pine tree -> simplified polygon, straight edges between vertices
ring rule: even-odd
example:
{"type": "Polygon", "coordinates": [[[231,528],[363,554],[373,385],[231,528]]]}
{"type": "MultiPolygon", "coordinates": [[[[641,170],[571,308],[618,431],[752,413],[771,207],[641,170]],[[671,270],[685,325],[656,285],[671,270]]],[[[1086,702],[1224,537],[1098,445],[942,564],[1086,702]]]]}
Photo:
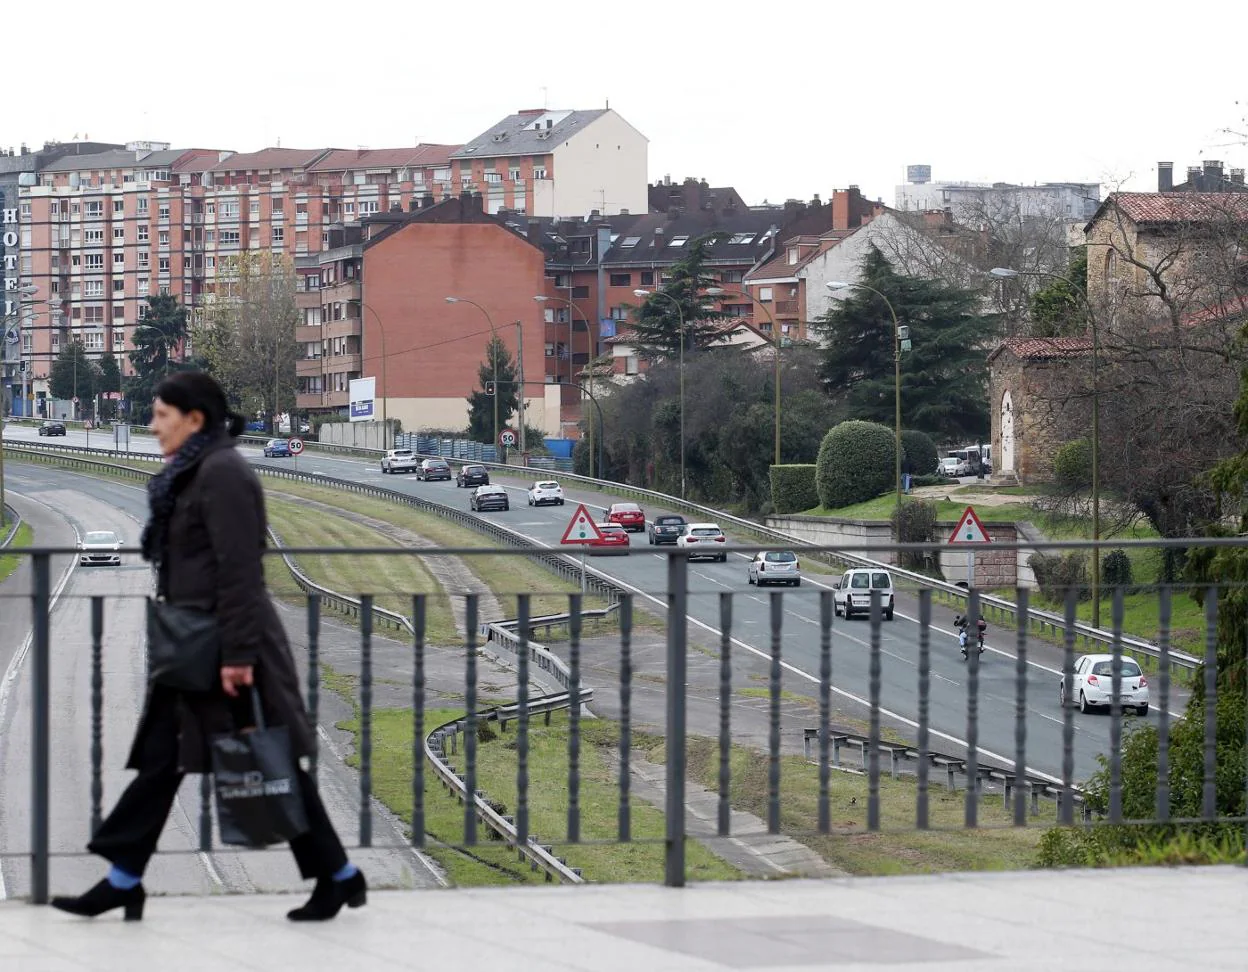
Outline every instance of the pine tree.
{"type": "Polygon", "coordinates": [[[703,292],[717,283],[705,268],[708,248],[728,235],[717,231],[694,238],[687,243],[685,257],[671,267],[668,280],[658,292],[646,297],[640,306],[630,306],[630,327],[633,337],[630,342],[637,350],[639,356],[649,361],[676,358],[680,353],[683,321],[684,352],[688,352],[725,339],[727,335],[721,334],[717,326],[724,314],[704,307],[708,299],[703,292]]]}
{"type": "Polygon", "coordinates": [[[494,423],[495,409],[495,397],[486,394],[485,390],[488,383],[495,383],[498,423],[499,430],[508,425],[512,415],[517,412],[521,388],[517,382],[517,371],[514,359],[500,338],[492,337],[486,347],[486,356],[478,370],[478,390],[474,390],[468,397],[469,417],[468,437],[474,441],[496,443],[494,423]]]}

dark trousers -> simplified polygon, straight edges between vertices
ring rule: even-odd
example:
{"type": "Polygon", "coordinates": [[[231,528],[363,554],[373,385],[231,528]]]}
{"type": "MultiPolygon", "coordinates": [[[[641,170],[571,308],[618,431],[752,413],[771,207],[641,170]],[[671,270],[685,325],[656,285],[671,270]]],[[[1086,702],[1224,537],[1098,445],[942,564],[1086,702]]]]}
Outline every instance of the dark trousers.
{"type": "MultiPolygon", "coordinates": [[[[178,767],[179,760],[176,711],[173,696],[167,695],[159,701],[153,700],[161,709],[149,713],[150,729],[145,735],[140,769],[88,845],[88,850],[108,860],[131,875],[141,876],[154,852],[184,776],[178,767]]],[[[297,778],[306,809],[309,828],[306,833],[290,841],[290,847],[302,877],[306,879],[328,877],[343,867],[348,859],[321,800],[315,783],[305,771],[297,769],[297,778]]]]}

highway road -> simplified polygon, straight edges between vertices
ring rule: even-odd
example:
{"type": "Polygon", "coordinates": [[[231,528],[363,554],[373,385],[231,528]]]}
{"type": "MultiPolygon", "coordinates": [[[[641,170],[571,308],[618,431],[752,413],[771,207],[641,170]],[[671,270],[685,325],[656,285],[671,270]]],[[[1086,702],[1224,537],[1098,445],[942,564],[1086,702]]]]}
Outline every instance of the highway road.
{"type": "MultiPolygon", "coordinates": [[[[151,589],[150,568],[133,555],[120,567],[78,567],[72,558],[59,558],[53,566],[54,591],[59,589],[51,620],[51,702],[52,722],[51,833],[53,854],[81,852],[89,836],[91,744],[91,597],[106,598],[103,646],[103,808],[106,813],[132,775],[123,766],[141,707],[144,684],[144,597],[151,589]]],[[[35,528],[37,544],[70,546],[86,530],[114,529],[127,545],[137,546],[147,506],[143,489],[37,466],[11,464],[6,471],[10,499],[35,528]]],[[[281,847],[262,853],[218,849],[209,854],[199,854],[199,777],[189,777],[159,843],[161,852],[152,862],[150,887],[163,893],[305,890],[287,851],[281,847]]],[[[8,852],[30,847],[30,740],[31,702],[29,673],[29,573],[23,573],[3,603],[4,626],[0,627],[0,667],[5,673],[0,704],[0,846],[8,852]]],[[[439,882],[421,857],[406,849],[374,849],[351,852],[377,887],[436,886],[439,882]]],[[[325,748],[320,764],[320,788],[328,808],[346,843],[354,843],[359,804],[357,777],[325,748]]],[[[79,892],[99,879],[103,862],[84,856],[53,857],[52,885],[59,892],[79,892]]],[[[28,861],[20,857],[0,861],[0,897],[25,895],[29,885],[28,861]]],[[[388,814],[374,802],[376,843],[402,843],[401,834],[388,823],[388,814]]],[[[290,627],[297,644],[302,640],[302,616],[292,616],[290,627]]]]}
{"type": "MultiPolygon", "coordinates": [[[[758,591],[746,583],[746,554],[733,554],[725,564],[698,562],[690,566],[690,634],[700,631],[711,644],[719,638],[719,592],[734,591],[732,635],[737,648],[769,656],[770,634],[770,591],[758,591]]],[[[1016,632],[993,627],[980,665],[978,703],[979,748],[982,756],[1012,765],[1015,752],[1016,632]]],[[[1033,771],[1061,779],[1063,713],[1057,701],[1062,649],[1035,638],[1028,641],[1026,691],[1027,763],[1033,771]]],[[[931,639],[930,725],[933,749],[962,752],[967,734],[967,665],[957,648],[952,625],[953,612],[935,606],[931,639]]],[[[906,736],[913,736],[918,712],[917,670],[919,637],[917,598],[900,594],[895,620],[884,623],[881,641],[881,704],[887,723],[906,736]]],[[[815,695],[819,668],[819,591],[829,590],[831,577],[807,574],[802,589],[784,591],[783,648],[785,689],[815,695]]],[[[307,453],[297,459],[263,459],[256,449],[243,449],[255,463],[383,486],[468,510],[468,491],[457,489],[453,482],[421,483],[412,476],[384,476],[375,461],[329,457],[307,453]]],[[[862,719],[869,692],[869,626],[867,620],[837,620],[833,626],[833,703],[862,719]]],[[[576,502],[582,502],[599,514],[613,497],[574,486],[567,489],[568,506],[528,508],[523,480],[498,479],[511,490],[512,510],[482,515],[538,542],[556,546],[576,502]]],[[[629,557],[589,558],[594,568],[636,592],[640,600],[661,611],[665,605],[666,556],[647,545],[644,534],[633,534],[629,557]]],[[[1075,780],[1082,780],[1098,768],[1097,757],[1109,749],[1110,718],[1105,714],[1074,714],[1075,780]]],[[[65,444],[85,445],[84,433],[70,433],[65,444]]],[[[1187,699],[1177,692],[1170,709],[1180,713],[1187,699]]],[[[13,438],[34,437],[34,429],[13,429],[13,438]]],[[[138,436],[131,438],[132,451],[148,440],[138,436]]],[[[647,506],[647,516],[669,511],[647,506]]]]}

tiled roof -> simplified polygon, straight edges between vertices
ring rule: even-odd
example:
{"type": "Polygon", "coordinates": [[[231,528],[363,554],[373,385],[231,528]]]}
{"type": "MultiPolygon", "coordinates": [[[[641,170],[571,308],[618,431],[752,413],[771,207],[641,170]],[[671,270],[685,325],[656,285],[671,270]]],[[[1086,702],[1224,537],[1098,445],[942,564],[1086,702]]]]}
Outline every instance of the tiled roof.
{"type": "Polygon", "coordinates": [[[188,149],[183,154],[192,153],[173,166],[173,171],[180,173],[202,173],[214,167],[226,157],[232,156],[234,152],[227,150],[203,149],[188,149]]]}
{"type": "Polygon", "coordinates": [[[556,145],[572,136],[606,113],[607,109],[585,111],[570,111],[548,130],[542,120],[547,115],[565,115],[563,111],[533,111],[514,114],[504,119],[485,132],[470,141],[450,156],[456,159],[486,158],[530,154],[544,155],[551,152],[556,145]],[[542,124],[541,129],[534,129],[534,124],[542,124]]]}
{"type": "MultiPolygon", "coordinates": [[[[131,150],[116,150],[86,155],[71,155],[43,166],[42,170],[46,172],[72,172],[120,169],[134,167],[139,164],[142,153],[131,150]]],[[[150,155],[165,154],[169,153],[148,153],[150,155]]],[[[174,154],[175,158],[180,152],[174,154]]]]}
{"type": "Polygon", "coordinates": [[[1025,360],[1046,360],[1083,357],[1093,349],[1091,339],[1084,337],[1057,337],[1055,338],[1024,338],[1005,341],[990,355],[990,360],[997,357],[1004,350],[1010,351],[1015,357],[1025,360]]]}
{"type": "Polygon", "coordinates": [[[388,169],[437,165],[445,164],[460,145],[422,144],[417,146],[388,149],[334,150],[311,167],[310,171],[317,172],[362,169],[388,169]]]}
{"type": "Polygon", "coordinates": [[[783,279],[794,278],[799,270],[814,258],[833,246],[846,236],[855,231],[832,231],[821,238],[813,241],[805,236],[785,240],[777,249],[776,255],[766,263],[752,270],[747,274],[744,282],[748,284],[760,280],[783,279]],[[788,248],[799,243],[809,249],[805,254],[801,255],[796,263],[790,263],[788,257],[788,248]],[[831,241],[831,246],[824,245],[824,241],[831,241]]]}
{"type": "Polygon", "coordinates": [[[1237,221],[1248,220],[1248,195],[1241,193],[1204,193],[1182,192],[1154,193],[1123,193],[1112,193],[1101,206],[1098,215],[1110,204],[1116,205],[1126,216],[1136,223],[1215,222],[1231,219],[1237,221]]]}
{"type": "Polygon", "coordinates": [[[336,150],[322,148],[314,150],[307,150],[283,148],[266,148],[257,152],[234,154],[212,167],[212,171],[220,172],[243,171],[256,171],[282,169],[308,168],[328,153],[336,150]]]}
{"type": "Polygon", "coordinates": [[[608,266],[640,263],[662,265],[675,263],[686,254],[688,241],[712,232],[725,233],[723,239],[709,247],[707,251],[708,263],[752,264],[765,255],[772,244],[776,219],[773,213],[742,212],[732,215],[700,212],[683,214],[673,219],[664,214],[648,214],[637,219],[613,242],[603,261],[608,266]],[[683,244],[673,246],[672,241],[682,236],[686,238],[683,244]]]}

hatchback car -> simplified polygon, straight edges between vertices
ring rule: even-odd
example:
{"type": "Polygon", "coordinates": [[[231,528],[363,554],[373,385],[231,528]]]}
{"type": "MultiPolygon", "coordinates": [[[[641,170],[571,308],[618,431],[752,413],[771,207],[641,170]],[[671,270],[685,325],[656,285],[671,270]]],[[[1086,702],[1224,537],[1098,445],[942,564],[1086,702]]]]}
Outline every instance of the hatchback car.
{"type": "Polygon", "coordinates": [[[66,436],[66,427],[63,423],[54,421],[45,421],[39,426],[38,433],[39,436],[66,436]]]}
{"type": "Polygon", "coordinates": [[[858,568],[849,570],[835,582],[834,599],[834,610],[837,615],[843,615],[847,620],[856,613],[870,610],[872,591],[878,592],[880,603],[887,621],[894,619],[895,597],[891,576],[887,570],[858,568]]]}
{"type": "Polygon", "coordinates": [[[118,552],[122,544],[117,534],[111,531],[92,531],[85,534],[80,545],[79,564],[85,566],[121,566],[121,557],[118,552]]]}
{"type": "MultiPolygon", "coordinates": [[[[1059,702],[1063,707],[1077,699],[1080,711],[1087,714],[1092,708],[1110,708],[1113,700],[1113,656],[1109,654],[1081,655],[1075,663],[1070,692],[1066,691],[1065,678],[1059,679],[1059,702]]],[[[1120,703],[1124,709],[1134,708],[1138,715],[1144,716],[1148,714],[1150,699],[1148,683],[1137,662],[1129,656],[1123,655],[1121,663],[1120,703]]]]}
{"type": "Polygon", "coordinates": [[[263,454],[265,458],[280,457],[291,457],[292,455],[287,439],[271,439],[265,445],[263,449],[263,454]]]}
{"type": "Polygon", "coordinates": [[[506,491],[502,486],[494,485],[484,485],[476,488],[470,498],[470,510],[478,512],[483,512],[489,510],[500,510],[505,511],[509,510],[509,497],[506,491]]]}
{"type": "Polygon", "coordinates": [[[417,470],[417,478],[423,481],[452,480],[452,473],[449,465],[444,459],[426,459],[421,462],[417,470]]]}
{"type": "Polygon", "coordinates": [[[727,554],[720,550],[718,546],[726,543],[727,539],[718,525],[711,523],[693,523],[676,539],[677,547],[688,550],[690,560],[704,558],[726,562],[727,554]]]}
{"type": "Polygon", "coordinates": [[[540,481],[533,484],[527,492],[529,506],[538,506],[550,504],[555,505],[564,505],[565,499],[563,489],[557,481],[540,481]]]}
{"type": "Polygon", "coordinates": [[[799,587],[801,583],[800,563],[795,553],[791,551],[767,551],[758,553],[747,567],[747,579],[749,584],[761,586],[768,584],[785,584],[799,587]]]}
{"type": "Polygon", "coordinates": [[[484,465],[462,465],[456,477],[456,484],[457,488],[472,486],[490,485],[489,473],[484,465]]]}
{"type": "Polygon", "coordinates": [[[615,523],[598,524],[598,529],[602,536],[602,540],[592,539],[585,544],[588,553],[594,556],[617,555],[627,555],[631,545],[628,534],[623,527],[615,523]]]}
{"type": "Polygon", "coordinates": [[[625,529],[631,532],[643,532],[646,528],[646,521],[644,512],[638,504],[634,503],[623,502],[613,504],[609,507],[606,518],[608,522],[617,523],[625,529]]]}
{"type": "Polygon", "coordinates": [[[676,544],[679,536],[683,533],[688,524],[686,518],[680,515],[664,514],[655,517],[648,528],[648,535],[649,543],[654,545],[669,544],[676,544]]]}

